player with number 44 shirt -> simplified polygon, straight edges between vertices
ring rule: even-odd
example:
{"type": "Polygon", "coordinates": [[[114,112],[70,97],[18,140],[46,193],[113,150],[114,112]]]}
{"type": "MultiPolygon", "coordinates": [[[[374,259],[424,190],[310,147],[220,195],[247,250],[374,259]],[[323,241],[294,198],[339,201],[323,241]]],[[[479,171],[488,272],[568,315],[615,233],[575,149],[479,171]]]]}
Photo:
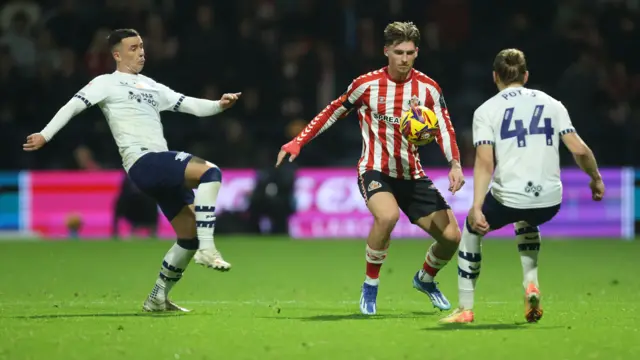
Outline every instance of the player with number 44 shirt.
{"type": "Polygon", "coordinates": [[[504,49],[496,56],[493,66],[493,78],[499,92],[479,107],[475,112],[473,122],[473,135],[476,152],[474,171],[474,201],[465,225],[458,254],[459,307],[450,315],[440,321],[444,323],[468,323],[474,320],[473,306],[475,286],[481,270],[481,239],[489,232],[513,223],[523,271],[523,287],[525,295],[525,317],[528,322],[537,322],[543,315],[538,279],[538,254],[541,244],[539,226],[553,219],[560,209],[562,198],[562,184],[560,174],[559,142],[563,141],[580,167],[591,179],[590,185],[594,202],[601,200],[604,194],[604,185],[592,152],[577,134],[566,109],[560,102],[543,92],[524,87],[529,77],[524,54],[518,49],[504,49]]]}

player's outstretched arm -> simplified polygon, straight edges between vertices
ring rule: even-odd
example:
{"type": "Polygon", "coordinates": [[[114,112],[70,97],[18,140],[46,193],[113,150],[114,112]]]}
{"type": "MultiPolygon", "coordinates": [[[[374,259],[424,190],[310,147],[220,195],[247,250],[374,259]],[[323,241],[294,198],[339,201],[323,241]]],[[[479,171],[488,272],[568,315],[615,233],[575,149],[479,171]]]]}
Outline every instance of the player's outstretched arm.
{"type": "Polygon", "coordinates": [[[103,101],[108,97],[108,75],[102,75],[95,78],[79,91],[62,107],[59,110],[42,131],[28,136],[25,144],[23,144],[24,151],[34,151],[41,148],[54,137],[56,133],[62,129],[71,119],[85,109],[103,101]]]}
{"type": "Polygon", "coordinates": [[[216,115],[233,106],[241,96],[240,92],[236,93],[231,93],[223,94],[220,100],[214,101],[210,100],[184,96],[181,96],[178,101],[179,105],[176,109],[177,111],[194,115],[198,117],[203,117],[216,115]]]}
{"type": "Polygon", "coordinates": [[[605,188],[602,177],[599,171],[596,159],[592,151],[588,146],[575,131],[562,135],[562,140],[572,154],[577,164],[591,179],[590,185],[592,192],[592,196],[593,200],[599,201],[604,197],[605,188]]]}
{"type": "Polygon", "coordinates": [[[302,147],[326,130],[339,119],[346,117],[351,110],[357,105],[367,86],[366,75],[354,80],[343,95],[333,101],[320,112],[296,137],[286,144],[282,146],[277,158],[276,167],[280,165],[286,156],[289,155],[289,162],[293,161],[299,154],[302,147]]]}
{"type": "Polygon", "coordinates": [[[51,120],[41,132],[32,134],[27,137],[26,141],[23,145],[23,150],[28,151],[35,151],[41,148],[52,139],[54,135],[64,127],[70,120],[72,118],[84,110],[87,106],[83,101],[75,97],[62,107],[59,110],[51,120]]]}

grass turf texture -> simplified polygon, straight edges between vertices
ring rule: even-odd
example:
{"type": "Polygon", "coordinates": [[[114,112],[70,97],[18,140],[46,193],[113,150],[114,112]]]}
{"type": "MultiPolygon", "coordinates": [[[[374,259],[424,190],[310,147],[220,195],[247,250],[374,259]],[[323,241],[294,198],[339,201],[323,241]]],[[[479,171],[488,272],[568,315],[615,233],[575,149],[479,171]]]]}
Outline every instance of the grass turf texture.
{"type": "MultiPolygon", "coordinates": [[[[476,322],[467,326],[440,327],[436,321],[447,313],[436,311],[425,296],[411,287],[412,276],[421,266],[428,241],[394,241],[382,272],[377,316],[363,317],[358,310],[359,289],[364,276],[364,241],[299,242],[275,238],[219,237],[218,245],[234,268],[228,273],[219,273],[192,264],[171,295],[175,302],[194,311],[183,315],[154,315],[141,312],[141,304],[152,287],[163,255],[172,243],[165,241],[108,242],[0,242],[0,359],[380,359],[633,359],[640,358],[640,302],[640,278],[637,273],[640,243],[611,240],[543,242],[540,258],[540,277],[545,315],[539,324],[524,324],[520,261],[514,241],[490,240],[484,243],[482,272],[477,293],[476,322]]],[[[438,277],[442,290],[454,304],[458,297],[455,259],[438,277]]]]}

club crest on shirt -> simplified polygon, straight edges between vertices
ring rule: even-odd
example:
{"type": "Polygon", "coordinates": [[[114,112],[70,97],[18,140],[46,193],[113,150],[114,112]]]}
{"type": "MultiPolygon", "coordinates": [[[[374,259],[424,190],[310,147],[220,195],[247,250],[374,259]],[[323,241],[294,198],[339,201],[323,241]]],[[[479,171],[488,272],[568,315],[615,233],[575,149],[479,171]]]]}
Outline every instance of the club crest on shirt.
{"type": "Polygon", "coordinates": [[[417,95],[413,95],[410,100],[407,101],[407,104],[410,106],[408,107],[417,106],[421,106],[422,104],[422,103],[417,95]]]}
{"type": "Polygon", "coordinates": [[[370,182],[368,186],[367,191],[370,192],[378,189],[381,188],[382,185],[378,181],[374,180],[370,182]]]}

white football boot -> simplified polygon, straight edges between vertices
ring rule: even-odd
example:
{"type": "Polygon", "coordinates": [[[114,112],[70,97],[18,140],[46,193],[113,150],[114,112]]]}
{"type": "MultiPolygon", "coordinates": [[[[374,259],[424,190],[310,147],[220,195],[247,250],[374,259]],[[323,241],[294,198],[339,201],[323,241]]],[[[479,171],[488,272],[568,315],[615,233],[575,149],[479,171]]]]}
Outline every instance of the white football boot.
{"type": "Polygon", "coordinates": [[[225,261],[222,257],[221,253],[216,249],[199,249],[195,254],[193,258],[196,264],[197,264],[220,271],[227,271],[231,269],[231,264],[225,261]]]}
{"type": "Polygon", "coordinates": [[[168,299],[163,300],[155,298],[148,297],[145,301],[143,305],[143,311],[150,312],[170,312],[174,311],[181,312],[190,312],[190,310],[179,306],[168,299]]]}

